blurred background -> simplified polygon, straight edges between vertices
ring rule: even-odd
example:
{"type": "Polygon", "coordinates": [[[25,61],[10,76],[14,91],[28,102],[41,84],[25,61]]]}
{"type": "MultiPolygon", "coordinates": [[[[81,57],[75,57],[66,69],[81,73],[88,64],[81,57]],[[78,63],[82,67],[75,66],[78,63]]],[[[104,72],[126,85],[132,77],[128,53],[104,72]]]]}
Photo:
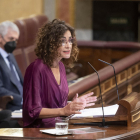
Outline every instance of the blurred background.
{"type": "Polygon", "coordinates": [[[107,65],[100,63],[96,60],[102,59],[110,63],[113,63],[139,50],[140,46],[140,1],[138,0],[74,0],[12,0],[0,0],[0,22],[7,20],[15,22],[18,26],[20,30],[20,36],[17,48],[14,54],[16,58],[23,75],[24,75],[26,68],[36,57],[34,53],[35,44],[35,40],[36,34],[38,30],[43,24],[45,22],[51,21],[56,18],[63,20],[68,23],[75,28],[77,41],[80,52],[78,57],[78,61],[75,65],[73,69],[66,69],[68,74],[72,73],[70,76],[68,75],[68,81],[88,75],[94,72],[90,67],[87,62],[89,61],[98,71],[107,65]]]}
{"type": "Polygon", "coordinates": [[[116,41],[122,40],[125,41],[136,41],[140,42],[140,22],[139,24],[140,16],[140,1],[138,0],[107,0],[109,1],[103,0],[23,0],[25,1],[19,0],[0,0],[0,22],[7,20],[13,20],[21,18],[27,18],[34,15],[45,14],[51,22],[54,18],[57,18],[61,19],[72,25],[76,30],[77,40],[95,40],[116,41]]]}

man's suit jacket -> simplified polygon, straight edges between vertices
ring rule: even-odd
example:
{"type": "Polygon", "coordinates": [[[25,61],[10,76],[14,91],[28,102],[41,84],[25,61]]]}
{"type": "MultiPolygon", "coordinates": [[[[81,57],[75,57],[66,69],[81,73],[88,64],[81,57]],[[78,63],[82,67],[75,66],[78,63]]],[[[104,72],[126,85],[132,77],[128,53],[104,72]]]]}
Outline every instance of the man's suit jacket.
{"type": "MultiPolygon", "coordinates": [[[[22,96],[18,90],[17,86],[14,82],[13,77],[10,72],[10,70],[7,65],[2,56],[1,55],[0,53],[0,96],[8,95],[12,95],[13,97],[13,101],[12,101],[8,103],[6,108],[11,110],[14,111],[12,110],[17,110],[22,108],[21,104],[22,98],[22,96]]],[[[12,61],[15,67],[20,79],[21,84],[23,85],[23,78],[21,72],[13,55],[14,54],[10,54],[12,59],[12,61]]]]}

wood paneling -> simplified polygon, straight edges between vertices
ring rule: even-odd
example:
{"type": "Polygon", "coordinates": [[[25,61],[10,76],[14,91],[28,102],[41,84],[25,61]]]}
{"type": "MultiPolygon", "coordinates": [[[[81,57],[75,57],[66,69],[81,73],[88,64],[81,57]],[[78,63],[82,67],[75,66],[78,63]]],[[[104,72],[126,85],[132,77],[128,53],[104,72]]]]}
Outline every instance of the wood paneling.
{"type": "Polygon", "coordinates": [[[93,65],[96,70],[99,70],[105,67],[106,66],[107,66],[106,64],[99,61],[97,60],[100,59],[101,59],[107,62],[112,63],[113,63],[127,56],[128,56],[133,53],[131,50],[124,50],[126,51],[119,49],[109,49],[97,48],[99,49],[92,47],[94,48],[84,47],[79,47],[80,52],[78,58],[78,62],[76,62],[82,64],[82,69],[79,70],[81,71],[78,71],[77,75],[79,75],[79,77],[85,76],[90,74],[94,72],[90,67],[88,63],[89,62],[93,65]]]}
{"type": "Polygon", "coordinates": [[[75,16],[74,18],[75,8],[75,0],[56,0],[56,18],[63,20],[67,23],[68,23],[72,26],[74,26],[74,20],[75,16]]]}

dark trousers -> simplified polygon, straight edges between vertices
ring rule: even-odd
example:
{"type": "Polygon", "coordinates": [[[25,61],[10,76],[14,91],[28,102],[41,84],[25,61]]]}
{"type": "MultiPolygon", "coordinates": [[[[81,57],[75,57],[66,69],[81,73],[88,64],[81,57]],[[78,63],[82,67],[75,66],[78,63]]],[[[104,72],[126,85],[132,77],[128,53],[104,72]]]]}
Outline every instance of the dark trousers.
{"type": "Polygon", "coordinates": [[[20,126],[16,120],[11,120],[11,111],[9,110],[3,110],[1,111],[0,112],[0,128],[20,128],[20,126]]]}

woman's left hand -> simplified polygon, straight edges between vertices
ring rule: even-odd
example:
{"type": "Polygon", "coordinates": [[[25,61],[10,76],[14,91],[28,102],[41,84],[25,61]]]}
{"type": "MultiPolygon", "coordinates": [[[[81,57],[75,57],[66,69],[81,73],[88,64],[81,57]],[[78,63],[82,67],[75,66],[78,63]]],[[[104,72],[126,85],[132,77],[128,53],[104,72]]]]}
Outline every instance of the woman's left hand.
{"type": "Polygon", "coordinates": [[[77,100],[75,101],[80,102],[84,103],[84,106],[87,107],[95,105],[95,103],[94,103],[97,99],[97,97],[95,96],[91,96],[95,93],[92,92],[90,93],[89,93],[85,95],[78,97],[78,93],[76,93],[75,98],[74,96],[73,101],[77,100]]]}

